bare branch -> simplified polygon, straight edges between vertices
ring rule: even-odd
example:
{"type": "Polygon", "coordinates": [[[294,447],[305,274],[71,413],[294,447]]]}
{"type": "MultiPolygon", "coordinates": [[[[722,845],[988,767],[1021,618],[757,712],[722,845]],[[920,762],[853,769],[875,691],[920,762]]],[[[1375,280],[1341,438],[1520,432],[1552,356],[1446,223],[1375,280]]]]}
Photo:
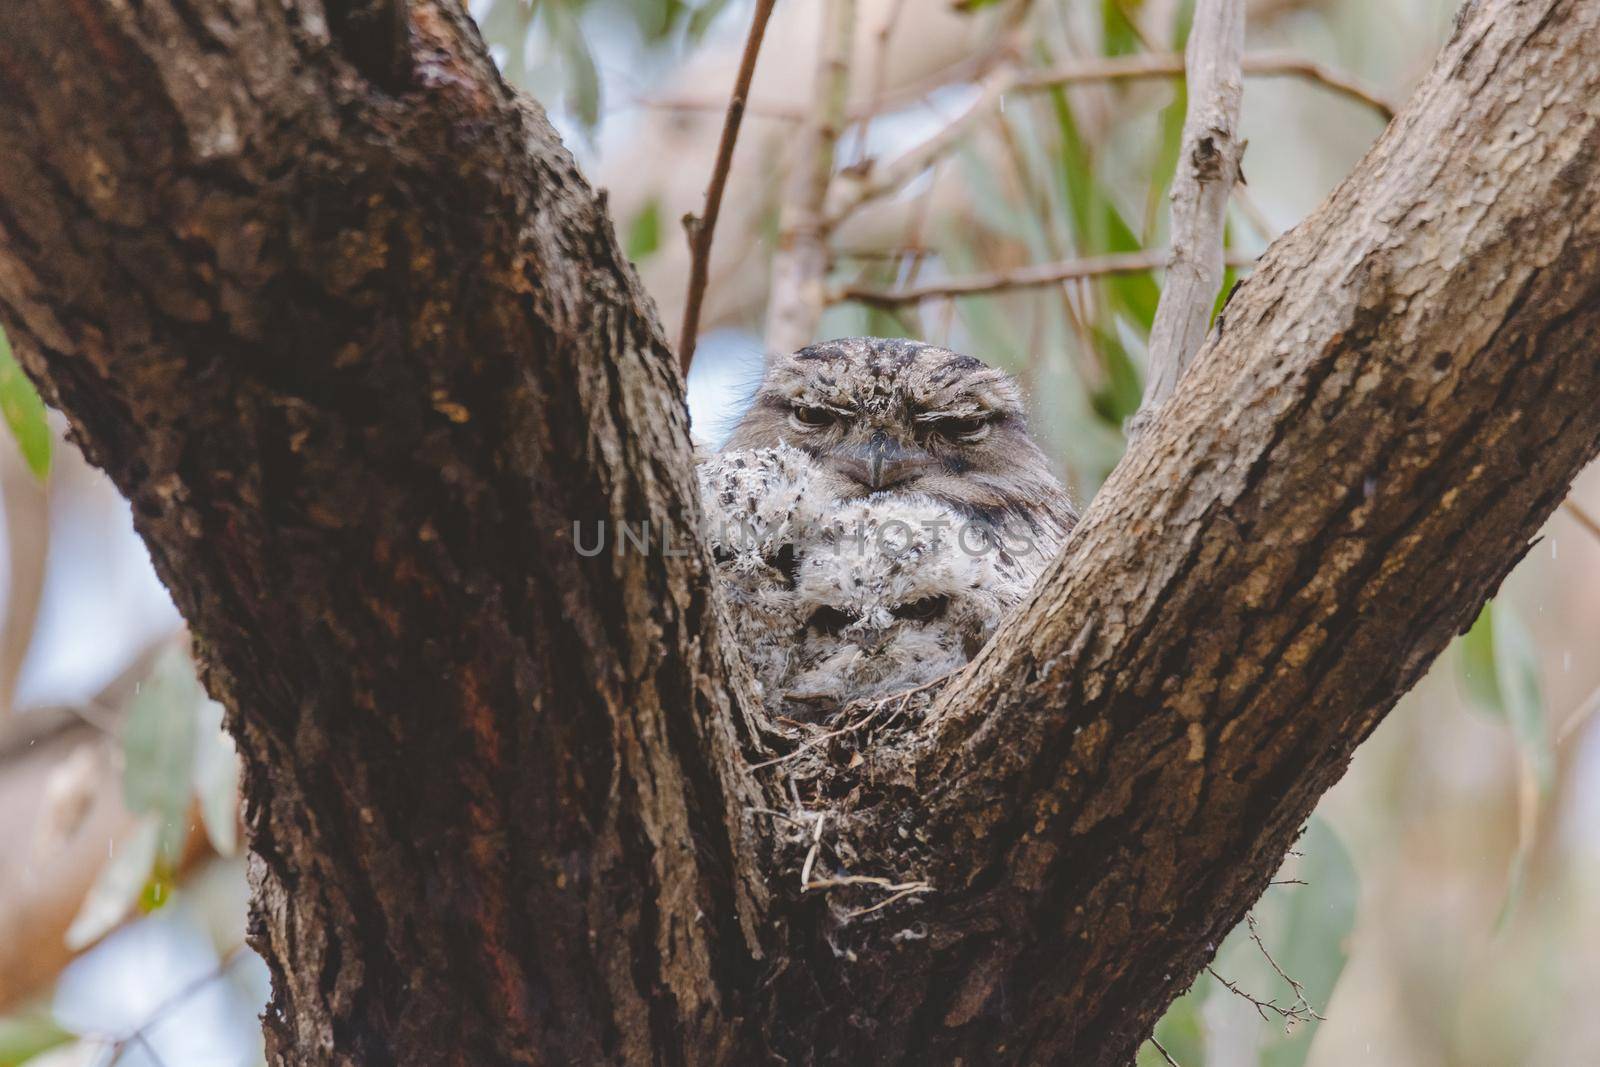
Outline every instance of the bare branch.
{"type": "Polygon", "coordinates": [[[691,247],[691,264],[684,315],[679,342],[680,370],[687,376],[696,346],[700,314],[707,280],[712,240],[756,63],[775,0],[758,0],[729,103],[706,196],[705,208],[700,218],[686,217],[684,221],[691,247]]]}
{"type": "Polygon", "coordinates": [[[1562,503],[1562,508],[1589,533],[1600,541],[1600,521],[1589,514],[1584,508],[1569,497],[1562,503]]]}
{"type": "Polygon", "coordinates": [[[1223,235],[1227,205],[1245,146],[1236,135],[1242,95],[1240,68],[1244,37],[1244,0],[1199,0],[1187,50],[1188,110],[1183,130],[1180,160],[1171,191],[1172,255],[1150,337],[1149,361],[1142,407],[1129,430],[1136,433],[1156,406],[1168,398],[1204,340],[1224,269],[1223,235]]]}
{"type": "MultiPolygon", "coordinates": [[[[1098,82],[1183,77],[1187,73],[1185,56],[1174,53],[1151,53],[1073,62],[1059,67],[1030,72],[1019,78],[1016,87],[1018,91],[1033,91],[1098,82]]],[[[1272,52],[1244,56],[1240,64],[1241,74],[1253,76],[1301,78],[1371,108],[1386,121],[1393,118],[1397,106],[1380,91],[1351,76],[1307,58],[1286,53],[1272,52]]]]}
{"type": "MultiPolygon", "coordinates": [[[[1176,79],[1185,76],[1185,59],[1180,53],[1152,53],[1078,60],[1063,65],[1020,73],[1010,91],[1037,92],[1056,88],[1107,82],[1176,79]]],[[[1240,67],[1246,77],[1290,77],[1303,79],[1368,108],[1385,121],[1392,120],[1399,104],[1380,89],[1352,75],[1306,57],[1284,52],[1246,54],[1240,67]]],[[[865,121],[880,113],[910,104],[938,88],[958,83],[977,72],[963,64],[940,77],[884,96],[877,105],[850,111],[849,121],[865,121]]],[[[666,110],[705,111],[722,107],[715,100],[673,96],[643,100],[644,106],[666,110]]],[[[804,108],[774,103],[750,104],[749,113],[775,120],[801,122],[807,116],[804,108]]]]}
{"type": "Polygon", "coordinates": [[[960,143],[977,124],[994,110],[1002,96],[1016,85],[1018,76],[1013,68],[1006,66],[992,71],[982,80],[979,97],[963,113],[930,137],[887,164],[863,168],[861,172],[844,177],[836,186],[827,203],[827,219],[834,226],[868,201],[893,193],[921,174],[960,143]]]}
{"type": "MultiPolygon", "coordinates": [[[[1162,249],[1136,252],[1111,254],[988,272],[895,289],[884,289],[855,285],[840,286],[830,295],[831,302],[850,301],[886,308],[912,304],[931,299],[977,295],[1001,291],[1041,287],[1094,277],[1165,269],[1170,254],[1162,249]]],[[[1225,258],[1230,267],[1249,267],[1256,261],[1254,256],[1234,253],[1225,258]]]]}
{"type": "Polygon", "coordinates": [[[831,227],[824,211],[833,174],[836,143],[845,122],[856,15],[855,0],[827,0],[823,8],[823,22],[811,111],[780,222],[778,250],[773,260],[765,336],[768,353],[793,351],[811,341],[824,306],[824,281],[829,265],[827,237],[831,227]]]}
{"type": "Polygon", "coordinates": [[[1156,1049],[1166,1063],[1171,1067],[1181,1067],[1164,1046],[1153,1036],[1148,1039],[1150,1044],[1156,1049]]]}

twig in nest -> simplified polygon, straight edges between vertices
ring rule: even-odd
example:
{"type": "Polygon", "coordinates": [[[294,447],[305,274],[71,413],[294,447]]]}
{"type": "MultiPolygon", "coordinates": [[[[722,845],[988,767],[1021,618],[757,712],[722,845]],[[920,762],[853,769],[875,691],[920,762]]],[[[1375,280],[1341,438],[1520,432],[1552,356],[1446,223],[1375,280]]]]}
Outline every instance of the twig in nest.
{"type": "Polygon", "coordinates": [[[858,918],[885,908],[894,903],[905,898],[921,893],[933,891],[933,887],[925,881],[908,885],[884,899],[872,905],[853,910],[845,915],[846,920],[858,918]]]}
{"type": "Polygon", "coordinates": [[[826,810],[817,814],[814,826],[813,840],[804,861],[800,875],[800,880],[802,892],[810,888],[810,875],[820,849],[823,830],[827,815],[826,810]]]}
{"type": "Polygon", "coordinates": [[[756,62],[768,22],[776,0],[758,0],[728,106],[702,216],[698,220],[686,216],[685,223],[690,240],[691,262],[684,318],[680,334],[679,349],[680,368],[686,377],[694,354],[703,299],[708,277],[712,239],[729,173],[734,149],[745,110],[756,62]]]}
{"type": "Polygon", "coordinates": [[[750,766],[750,771],[758,770],[787,762],[835,738],[858,731],[867,726],[892,703],[898,702],[896,715],[905,710],[912,696],[947,681],[951,675],[947,674],[906,690],[891,694],[874,701],[868,713],[844,726],[808,740],[789,753],[750,766]]]}

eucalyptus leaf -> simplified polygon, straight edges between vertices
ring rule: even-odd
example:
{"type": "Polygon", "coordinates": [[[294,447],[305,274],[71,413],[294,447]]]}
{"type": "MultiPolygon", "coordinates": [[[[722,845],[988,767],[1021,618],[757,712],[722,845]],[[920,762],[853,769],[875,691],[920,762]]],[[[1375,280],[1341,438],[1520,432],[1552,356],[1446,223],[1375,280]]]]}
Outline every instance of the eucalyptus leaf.
{"type": "MultiPolygon", "coordinates": [[[[1360,890],[1359,877],[1350,854],[1332,827],[1323,818],[1313,816],[1297,848],[1303,854],[1294,868],[1295,877],[1307,884],[1276,887],[1281,912],[1275,925],[1278,935],[1270,946],[1273,956],[1288,974],[1301,984],[1312,1007],[1324,1015],[1348,959],[1347,942],[1355,923],[1360,890]]],[[[1261,1067],[1300,1067],[1306,1061],[1319,1024],[1316,1020],[1297,1026],[1286,1036],[1280,1027],[1264,1027],[1261,1054],[1261,1067]]],[[[1291,992],[1278,986],[1273,990],[1286,995],[1291,992]]]]}
{"type": "Polygon", "coordinates": [[[83,949],[117,926],[139,900],[157,863],[162,831],[159,817],[145,814],[126,838],[120,841],[91,886],[65,935],[65,944],[74,951],[83,949]]]}
{"type": "Polygon", "coordinates": [[[41,397],[16,360],[4,332],[0,330],[0,411],[30,471],[41,481],[48,476],[51,462],[52,440],[46,409],[41,397]]]}
{"type": "Polygon", "coordinates": [[[632,261],[641,262],[659,249],[661,224],[659,199],[652,197],[628,225],[625,247],[626,256],[632,261]]]}
{"type": "Polygon", "coordinates": [[[1540,819],[1555,781],[1555,754],[1547,720],[1537,645],[1526,625],[1504,602],[1487,602],[1471,629],[1456,642],[1459,676],[1472,704],[1507,723],[1518,750],[1518,839],[1507,876],[1507,888],[1495,925],[1503,929],[1519,900],[1527,864],[1540,819]]]}
{"type": "Polygon", "coordinates": [[[197,735],[193,773],[193,789],[198,802],[205,831],[214,849],[222,856],[233,856],[238,850],[237,834],[240,761],[232,739],[223,727],[223,707],[214,700],[200,700],[197,710],[197,735]]]}
{"type": "Polygon", "coordinates": [[[687,25],[687,31],[690,38],[697,41],[702,38],[709,27],[727,6],[727,0],[704,0],[690,14],[687,25]]]}
{"type": "Polygon", "coordinates": [[[182,650],[174,648],[160,656],[130,702],[123,730],[124,798],[130,811],[155,817],[160,827],[160,855],[174,865],[186,838],[197,737],[196,709],[203,698],[192,664],[182,650]]]}
{"type": "Polygon", "coordinates": [[[67,1044],[74,1039],[74,1035],[57,1025],[46,1010],[34,1010],[0,1018],[0,1067],[20,1067],[44,1053],[67,1044]]]}

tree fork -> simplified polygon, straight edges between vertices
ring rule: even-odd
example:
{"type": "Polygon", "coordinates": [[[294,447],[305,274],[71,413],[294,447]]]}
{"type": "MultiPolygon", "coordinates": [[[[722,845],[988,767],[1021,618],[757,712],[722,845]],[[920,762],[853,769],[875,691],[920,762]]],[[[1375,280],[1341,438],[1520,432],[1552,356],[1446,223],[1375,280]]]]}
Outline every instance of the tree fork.
{"type": "Polygon", "coordinates": [[[776,753],[722,638],[699,549],[681,378],[602,208],[538,111],[504,88],[466,14],[450,0],[340,6],[405,14],[405,56],[353,51],[316,0],[78,0],[0,12],[0,316],[23,363],[133,504],[136,524],[194,634],[244,756],[255,887],[253,939],[274,970],[268,1049],[275,1063],[756,1062],[769,1052],[797,1061],[1124,1063],[1269,880],[1300,824],[1359,743],[1493,590],[1600,443],[1600,367],[1587,343],[1600,319],[1600,11],[1574,1],[1472,3],[1417,96],[1325,205],[1270,250],[1184,379],[1102,491],[1032,602],[918,721],[878,737],[871,777],[822,761],[806,813],[832,868],[931,882],[935,890],[841,920],[858,887],[800,892],[798,856],[762,809],[787,811],[790,764],[750,769],[776,753]],[[649,518],[658,550],[579,556],[571,523],[649,518]]]}

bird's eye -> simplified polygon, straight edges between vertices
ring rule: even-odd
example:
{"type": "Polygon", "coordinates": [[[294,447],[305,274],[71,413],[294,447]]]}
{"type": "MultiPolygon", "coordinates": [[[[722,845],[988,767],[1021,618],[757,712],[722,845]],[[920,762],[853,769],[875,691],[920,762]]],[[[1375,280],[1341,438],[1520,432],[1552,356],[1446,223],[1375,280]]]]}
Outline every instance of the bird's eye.
{"type": "Polygon", "coordinates": [[[945,596],[929,596],[894,608],[891,613],[898,619],[916,621],[929,621],[942,617],[949,605],[949,598],[945,596]]]}
{"type": "Polygon", "coordinates": [[[982,417],[971,417],[967,418],[946,418],[937,420],[932,424],[935,432],[948,439],[968,442],[980,440],[989,433],[992,423],[990,419],[982,417]]]}
{"type": "Polygon", "coordinates": [[[836,421],[836,414],[832,410],[822,407],[806,407],[802,406],[793,408],[791,416],[792,421],[798,426],[805,428],[818,428],[830,425],[836,421]]]}
{"type": "Polygon", "coordinates": [[[807,621],[808,628],[830,635],[836,635],[857,621],[860,616],[829,606],[824,606],[816,610],[807,621]]]}

